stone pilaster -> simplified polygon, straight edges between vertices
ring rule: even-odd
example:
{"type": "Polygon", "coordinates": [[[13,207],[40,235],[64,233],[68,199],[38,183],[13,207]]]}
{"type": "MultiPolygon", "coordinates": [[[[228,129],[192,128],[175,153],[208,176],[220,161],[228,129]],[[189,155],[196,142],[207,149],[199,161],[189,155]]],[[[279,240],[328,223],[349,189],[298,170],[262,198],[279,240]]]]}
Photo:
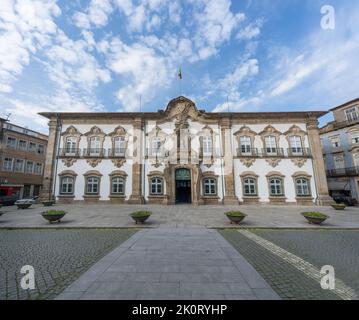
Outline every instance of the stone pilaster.
{"type": "Polygon", "coordinates": [[[144,196],[142,194],[142,171],[144,159],[144,155],[142,155],[143,142],[142,139],[142,132],[144,124],[142,118],[138,118],[134,120],[133,127],[133,154],[132,177],[132,193],[128,201],[129,204],[145,204],[144,196]]]}
{"type": "Polygon", "coordinates": [[[43,178],[42,189],[40,194],[40,198],[42,201],[47,200],[54,200],[54,194],[53,186],[55,170],[56,159],[57,147],[58,149],[57,142],[57,133],[56,135],[58,125],[56,118],[51,118],[48,124],[49,126],[49,131],[48,142],[46,152],[46,157],[43,178]]]}
{"type": "Polygon", "coordinates": [[[221,127],[222,150],[224,163],[223,167],[225,195],[223,201],[223,205],[238,205],[239,202],[235,195],[234,184],[234,169],[232,149],[231,140],[231,122],[229,118],[221,119],[220,125],[221,127]]]}
{"type": "Polygon", "coordinates": [[[330,205],[334,200],[329,196],[327,180],[324,161],[322,151],[319,132],[318,123],[317,119],[310,119],[307,124],[309,143],[311,148],[311,152],[313,157],[313,169],[317,192],[317,205],[323,206],[330,205]]]}

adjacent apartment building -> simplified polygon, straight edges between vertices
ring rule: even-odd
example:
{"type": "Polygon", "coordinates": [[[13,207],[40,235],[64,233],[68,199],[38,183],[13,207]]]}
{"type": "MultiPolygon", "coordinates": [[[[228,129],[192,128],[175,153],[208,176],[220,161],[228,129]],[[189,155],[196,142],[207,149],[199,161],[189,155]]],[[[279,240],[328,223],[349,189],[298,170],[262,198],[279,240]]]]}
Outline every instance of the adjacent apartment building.
{"type": "Polygon", "coordinates": [[[359,98],[329,110],[334,114],[334,120],[320,130],[323,153],[325,161],[327,173],[329,190],[330,194],[334,197],[349,197],[359,201],[359,98]]]}
{"type": "Polygon", "coordinates": [[[46,155],[47,141],[48,137],[45,135],[26,128],[21,127],[11,123],[1,118],[0,151],[0,196],[16,196],[20,199],[39,195],[41,189],[46,155]]]}
{"type": "Polygon", "coordinates": [[[166,204],[192,203],[196,205],[207,204],[247,204],[265,203],[294,205],[298,204],[321,205],[330,203],[322,153],[317,119],[326,112],[235,113],[210,113],[198,109],[192,101],[182,96],[170,101],[166,108],[157,112],[135,113],[108,112],[104,113],[39,113],[49,119],[49,136],[42,194],[42,198],[54,197],[61,202],[105,202],[139,204],[149,203],[166,204]]]}

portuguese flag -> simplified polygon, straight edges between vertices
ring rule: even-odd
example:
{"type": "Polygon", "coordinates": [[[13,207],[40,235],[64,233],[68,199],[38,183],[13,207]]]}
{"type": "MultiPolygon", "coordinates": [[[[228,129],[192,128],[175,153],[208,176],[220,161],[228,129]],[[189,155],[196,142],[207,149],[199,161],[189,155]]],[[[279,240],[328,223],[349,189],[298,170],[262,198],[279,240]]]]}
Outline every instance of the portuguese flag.
{"type": "Polygon", "coordinates": [[[179,68],[178,75],[179,79],[183,80],[182,79],[182,72],[181,68],[179,68]]]}

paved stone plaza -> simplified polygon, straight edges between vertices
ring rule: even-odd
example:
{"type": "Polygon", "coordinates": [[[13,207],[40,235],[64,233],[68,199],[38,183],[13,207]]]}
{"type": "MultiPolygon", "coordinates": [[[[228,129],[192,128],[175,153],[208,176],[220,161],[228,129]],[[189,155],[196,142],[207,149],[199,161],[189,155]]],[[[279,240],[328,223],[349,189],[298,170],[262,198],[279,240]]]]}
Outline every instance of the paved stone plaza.
{"type": "Polygon", "coordinates": [[[95,230],[91,229],[83,230],[0,230],[0,300],[35,299],[51,299],[56,296],[76,279],[93,264],[114,248],[134,234],[135,230],[95,230]],[[20,280],[23,275],[20,271],[23,265],[30,265],[34,267],[35,271],[35,290],[23,290],[20,285],[20,280]]]}
{"type": "Polygon", "coordinates": [[[70,227],[135,227],[134,221],[128,216],[132,212],[138,210],[151,210],[153,214],[146,224],[140,227],[186,228],[191,227],[226,228],[233,227],[223,213],[232,210],[240,210],[249,215],[242,224],[243,227],[254,228],[262,227],[271,228],[355,228],[359,228],[359,207],[349,207],[344,211],[336,211],[330,207],[308,207],[286,206],[192,206],[188,205],[168,206],[152,205],[140,206],[136,205],[86,204],[77,203],[69,205],[57,205],[51,208],[64,210],[68,212],[61,224],[50,224],[42,218],[41,212],[48,210],[41,205],[37,205],[25,210],[19,210],[14,206],[1,208],[5,214],[0,217],[0,228],[7,228],[12,227],[16,228],[41,227],[59,227],[63,228],[70,227]],[[321,227],[316,227],[307,223],[300,213],[306,211],[320,211],[331,217],[321,227]]]}
{"type": "Polygon", "coordinates": [[[153,299],[157,300],[168,299],[232,299],[236,300],[251,299],[279,299],[278,295],[273,291],[263,279],[231,245],[219,235],[217,231],[202,228],[172,229],[161,228],[142,230],[97,263],[61,294],[57,299],[153,299]]]}

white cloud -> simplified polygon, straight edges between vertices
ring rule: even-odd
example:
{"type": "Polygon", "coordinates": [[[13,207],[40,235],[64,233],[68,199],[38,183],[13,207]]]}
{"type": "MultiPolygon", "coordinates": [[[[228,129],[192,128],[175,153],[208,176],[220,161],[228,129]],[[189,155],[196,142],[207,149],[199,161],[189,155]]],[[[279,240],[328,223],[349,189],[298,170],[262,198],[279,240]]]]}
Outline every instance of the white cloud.
{"type": "Polygon", "coordinates": [[[107,25],[109,16],[113,10],[111,3],[107,0],[91,0],[91,2],[85,13],[77,11],[73,16],[74,21],[76,26],[87,29],[92,25],[96,27],[103,27],[107,25]]]}
{"type": "Polygon", "coordinates": [[[0,1],[0,91],[5,92],[11,92],[12,88],[12,84],[22,72],[24,66],[28,65],[30,61],[30,55],[35,53],[50,42],[50,38],[57,30],[56,24],[53,22],[53,18],[59,15],[61,11],[57,5],[55,0],[32,1],[28,0],[17,1],[7,0],[0,1]]]}
{"type": "Polygon", "coordinates": [[[241,40],[250,40],[259,36],[261,32],[261,29],[263,25],[263,21],[264,20],[260,19],[246,26],[239,31],[236,36],[236,39],[241,40]]]}

